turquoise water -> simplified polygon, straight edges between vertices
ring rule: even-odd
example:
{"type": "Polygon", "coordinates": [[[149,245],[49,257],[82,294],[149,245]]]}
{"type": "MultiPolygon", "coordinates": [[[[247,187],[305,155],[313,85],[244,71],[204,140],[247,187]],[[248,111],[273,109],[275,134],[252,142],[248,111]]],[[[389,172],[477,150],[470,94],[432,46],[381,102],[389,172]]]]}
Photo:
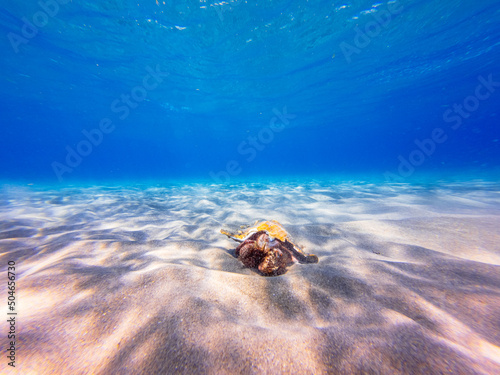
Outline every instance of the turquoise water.
{"type": "Polygon", "coordinates": [[[157,180],[208,181],[225,184],[241,180],[307,178],[364,179],[387,181],[446,178],[478,178],[497,179],[500,162],[498,109],[500,101],[500,6],[498,1],[352,1],[332,2],[316,1],[194,2],[116,1],[80,2],[48,1],[3,4],[0,14],[1,48],[0,122],[3,129],[0,146],[2,180],[54,184],[103,182],[112,180],[143,181],[157,180]]]}

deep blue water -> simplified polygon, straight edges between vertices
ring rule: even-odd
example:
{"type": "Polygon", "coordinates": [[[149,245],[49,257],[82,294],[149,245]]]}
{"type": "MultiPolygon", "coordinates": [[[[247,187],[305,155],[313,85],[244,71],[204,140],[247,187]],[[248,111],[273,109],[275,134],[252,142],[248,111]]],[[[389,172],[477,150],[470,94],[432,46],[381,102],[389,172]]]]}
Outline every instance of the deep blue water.
{"type": "Polygon", "coordinates": [[[457,176],[498,178],[500,163],[500,4],[499,0],[433,1],[233,1],[217,3],[210,1],[146,1],[42,2],[2,2],[0,13],[1,82],[0,91],[0,168],[2,180],[54,183],[81,181],[183,179],[223,182],[238,179],[303,176],[354,176],[384,180],[407,180],[429,175],[441,178],[457,176]]]}

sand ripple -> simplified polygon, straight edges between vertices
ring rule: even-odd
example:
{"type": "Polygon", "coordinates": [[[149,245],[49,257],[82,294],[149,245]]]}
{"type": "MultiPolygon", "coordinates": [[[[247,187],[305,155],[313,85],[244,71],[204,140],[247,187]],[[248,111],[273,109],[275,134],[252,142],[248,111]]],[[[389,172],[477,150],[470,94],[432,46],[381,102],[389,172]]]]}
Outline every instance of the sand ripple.
{"type": "MultiPolygon", "coordinates": [[[[25,374],[151,374],[155,373],[218,374],[314,374],[327,373],[490,374],[500,372],[500,185],[479,183],[439,185],[314,184],[244,184],[232,186],[198,185],[143,187],[94,187],[53,190],[4,186],[0,191],[0,255],[4,266],[8,260],[16,260],[18,272],[19,332],[17,372],[25,374]],[[319,264],[295,265],[283,276],[266,278],[244,268],[232,254],[236,244],[218,233],[219,228],[235,226],[263,218],[280,220],[298,243],[321,258],[319,264]]],[[[8,371],[4,360],[0,362],[0,373],[8,371]]],[[[6,296],[5,283],[1,284],[1,295],[6,296]]],[[[4,321],[0,330],[7,331],[4,321]]]]}

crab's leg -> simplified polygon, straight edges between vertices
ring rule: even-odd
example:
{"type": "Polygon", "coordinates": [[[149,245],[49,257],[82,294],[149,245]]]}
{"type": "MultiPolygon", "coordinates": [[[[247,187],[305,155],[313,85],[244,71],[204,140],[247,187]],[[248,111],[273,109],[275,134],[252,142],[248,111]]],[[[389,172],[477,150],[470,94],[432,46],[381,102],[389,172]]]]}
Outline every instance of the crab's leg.
{"type": "Polygon", "coordinates": [[[291,250],[296,259],[301,263],[318,263],[318,258],[316,255],[312,254],[307,254],[305,253],[297,246],[287,240],[286,239],[285,244],[289,250],[291,250]]]}
{"type": "Polygon", "coordinates": [[[237,235],[235,235],[223,229],[221,229],[220,232],[225,235],[234,240],[238,242],[243,242],[243,240],[242,238],[238,238],[237,235]]]}

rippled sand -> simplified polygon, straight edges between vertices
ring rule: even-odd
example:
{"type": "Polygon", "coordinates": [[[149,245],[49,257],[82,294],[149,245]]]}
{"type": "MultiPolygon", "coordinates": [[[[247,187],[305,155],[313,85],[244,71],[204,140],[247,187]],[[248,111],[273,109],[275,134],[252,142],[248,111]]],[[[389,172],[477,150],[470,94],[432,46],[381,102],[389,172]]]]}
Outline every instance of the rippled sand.
{"type": "MultiPolygon", "coordinates": [[[[0,192],[0,244],[3,276],[9,259],[17,262],[18,332],[16,373],[29,374],[273,374],[430,373],[477,374],[500,373],[500,185],[479,183],[431,186],[311,183],[306,185],[200,185],[134,188],[87,187],[52,190],[4,185],[0,192]],[[262,277],[241,265],[232,252],[237,245],[218,232],[221,227],[233,228],[262,218],[279,220],[305,250],[320,256],[319,264],[294,264],[284,276],[262,277]]],[[[5,358],[0,361],[0,373],[10,372],[5,358]]],[[[6,301],[6,280],[4,275],[0,294],[6,301]]],[[[0,331],[7,332],[6,318],[1,320],[0,331]]]]}

